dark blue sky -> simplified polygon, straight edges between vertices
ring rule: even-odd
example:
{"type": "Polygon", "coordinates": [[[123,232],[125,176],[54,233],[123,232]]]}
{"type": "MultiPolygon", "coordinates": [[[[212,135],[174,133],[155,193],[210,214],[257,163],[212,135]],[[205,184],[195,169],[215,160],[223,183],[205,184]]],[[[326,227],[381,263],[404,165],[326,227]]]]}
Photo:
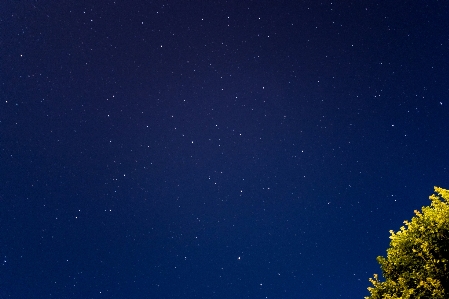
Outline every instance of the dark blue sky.
{"type": "Polygon", "coordinates": [[[376,4],[322,1],[71,1],[3,0],[0,9],[0,298],[286,298],[362,298],[367,295],[368,278],[381,271],[375,257],[386,253],[390,228],[396,230],[422,206],[426,204],[435,184],[448,189],[449,6],[446,1],[380,1],[376,4]]]}

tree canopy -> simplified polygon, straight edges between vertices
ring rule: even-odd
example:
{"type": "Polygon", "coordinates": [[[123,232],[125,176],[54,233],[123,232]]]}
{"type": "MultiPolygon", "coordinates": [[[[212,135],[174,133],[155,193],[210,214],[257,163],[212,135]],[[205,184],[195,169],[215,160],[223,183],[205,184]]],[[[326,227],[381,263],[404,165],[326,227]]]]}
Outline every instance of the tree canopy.
{"type": "Polygon", "coordinates": [[[373,286],[368,288],[370,295],[364,299],[397,299],[420,298],[449,298],[449,190],[435,187],[435,193],[429,197],[432,205],[423,207],[421,211],[414,210],[415,215],[410,222],[406,220],[398,232],[390,231],[390,245],[387,251],[387,258],[380,256],[376,259],[380,265],[385,281],[380,281],[377,273],[370,280],[373,286]]]}

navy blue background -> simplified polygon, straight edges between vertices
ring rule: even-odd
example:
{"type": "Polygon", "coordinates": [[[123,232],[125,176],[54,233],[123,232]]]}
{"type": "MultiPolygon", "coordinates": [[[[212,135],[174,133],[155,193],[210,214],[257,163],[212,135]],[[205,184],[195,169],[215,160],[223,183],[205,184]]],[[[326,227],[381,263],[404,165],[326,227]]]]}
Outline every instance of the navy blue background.
{"type": "Polygon", "coordinates": [[[380,1],[376,4],[354,2],[306,1],[5,1],[0,4],[0,297],[5,298],[362,298],[367,295],[368,278],[381,271],[375,258],[386,253],[390,228],[396,230],[418,209],[427,204],[434,185],[448,188],[449,7],[446,1],[380,1]]]}

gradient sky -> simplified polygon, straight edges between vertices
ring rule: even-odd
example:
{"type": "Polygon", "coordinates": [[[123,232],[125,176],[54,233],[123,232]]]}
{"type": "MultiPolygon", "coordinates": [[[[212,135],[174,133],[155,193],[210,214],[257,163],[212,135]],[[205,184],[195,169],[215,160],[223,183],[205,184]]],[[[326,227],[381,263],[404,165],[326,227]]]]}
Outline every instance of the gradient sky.
{"type": "Polygon", "coordinates": [[[358,1],[105,1],[2,0],[0,6],[0,298],[126,298],[230,298],[269,299],[360,298],[367,295],[368,278],[381,271],[375,257],[386,254],[390,229],[397,230],[416,210],[427,204],[434,185],[449,188],[448,152],[449,80],[449,5],[447,1],[379,1],[375,4],[358,1]]]}

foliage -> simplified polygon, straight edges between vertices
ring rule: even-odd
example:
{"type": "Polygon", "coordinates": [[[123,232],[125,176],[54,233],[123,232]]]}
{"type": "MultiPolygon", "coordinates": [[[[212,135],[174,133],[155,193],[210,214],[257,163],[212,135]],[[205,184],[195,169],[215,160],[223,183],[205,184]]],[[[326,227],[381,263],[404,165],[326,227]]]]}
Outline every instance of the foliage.
{"type": "Polygon", "coordinates": [[[376,273],[370,281],[374,286],[368,288],[371,295],[364,299],[397,299],[420,298],[449,298],[449,191],[435,186],[435,194],[430,195],[431,205],[423,207],[421,212],[415,210],[415,215],[410,222],[404,221],[405,225],[398,232],[390,231],[390,246],[387,250],[387,257],[378,256],[377,260],[381,267],[385,281],[380,282],[376,273]]]}

